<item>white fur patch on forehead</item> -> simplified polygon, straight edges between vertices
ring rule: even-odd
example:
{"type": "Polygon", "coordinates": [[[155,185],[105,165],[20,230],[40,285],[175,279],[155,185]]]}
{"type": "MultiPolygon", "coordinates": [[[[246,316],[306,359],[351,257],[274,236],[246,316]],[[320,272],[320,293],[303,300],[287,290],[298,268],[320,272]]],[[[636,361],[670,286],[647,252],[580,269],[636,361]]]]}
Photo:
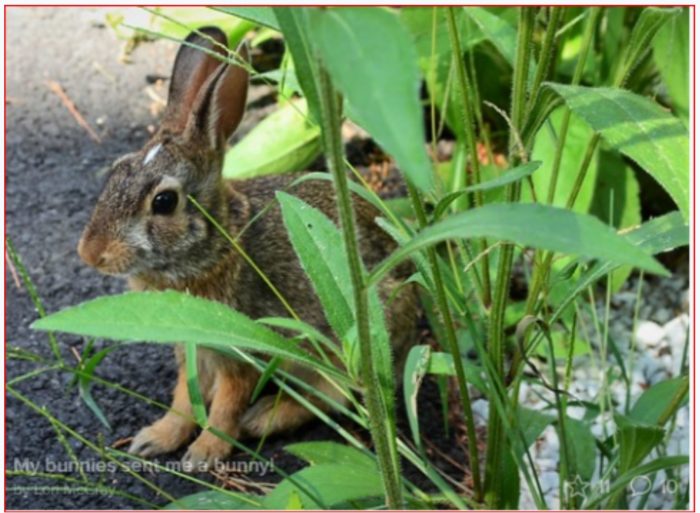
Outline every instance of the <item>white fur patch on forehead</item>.
{"type": "Polygon", "coordinates": [[[181,186],[181,182],[176,178],[172,176],[168,175],[164,175],[158,185],[155,189],[157,191],[161,191],[167,189],[179,189],[181,186]]]}
{"type": "Polygon", "coordinates": [[[162,146],[162,144],[160,143],[150,149],[146,155],[143,161],[144,166],[148,164],[156,157],[160,150],[162,146]]]}

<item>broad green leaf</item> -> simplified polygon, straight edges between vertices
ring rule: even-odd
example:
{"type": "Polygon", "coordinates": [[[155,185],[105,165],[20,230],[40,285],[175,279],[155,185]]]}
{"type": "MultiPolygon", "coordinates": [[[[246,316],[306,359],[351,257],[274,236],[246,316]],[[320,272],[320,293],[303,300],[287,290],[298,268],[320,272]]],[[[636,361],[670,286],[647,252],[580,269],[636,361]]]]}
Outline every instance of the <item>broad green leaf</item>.
{"type": "MultiPolygon", "coordinates": [[[[553,416],[544,414],[536,410],[520,406],[517,411],[517,415],[518,425],[522,433],[524,444],[526,449],[535,443],[547,426],[551,424],[554,420],[553,416]]],[[[522,456],[524,452],[519,455],[522,456]]]]}
{"type": "MultiPolygon", "coordinates": [[[[640,225],[642,221],[639,193],[639,185],[633,171],[625,162],[619,154],[610,151],[602,150],[599,154],[598,165],[599,171],[590,212],[604,222],[619,230],[625,230],[640,225]]],[[[611,286],[612,293],[618,292],[633,270],[628,265],[613,271],[611,286]]]]}
{"type": "MultiPolygon", "coordinates": [[[[282,192],[277,192],[277,198],[281,206],[284,222],[293,246],[305,271],[312,283],[326,314],[326,318],[340,340],[347,344],[357,343],[357,326],[355,322],[354,303],[351,278],[349,272],[344,242],[337,226],[320,211],[297,198],[282,192]]],[[[376,287],[372,287],[369,292],[369,308],[373,358],[375,362],[377,377],[382,387],[382,393],[388,415],[393,415],[394,390],[392,357],[389,337],[386,327],[383,306],[379,298],[376,287]]]]}
{"type": "Polygon", "coordinates": [[[301,442],[285,446],[286,451],[308,462],[312,465],[336,464],[360,467],[365,466],[371,471],[377,472],[377,465],[375,460],[369,455],[353,447],[335,442],[325,441],[318,441],[316,442],[301,442]]]}
{"type": "Polygon", "coordinates": [[[496,177],[480,183],[446,195],[436,204],[433,214],[434,219],[439,219],[453,201],[466,194],[477,191],[485,191],[493,189],[500,188],[529,176],[543,164],[538,161],[533,161],[505,171],[496,177]]]}
{"type": "MultiPolygon", "coordinates": [[[[456,371],[452,355],[448,353],[432,351],[429,359],[427,372],[439,376],[456,376],[456,371]]],[[[483,378],[483,369],[472,362],[464,359],[462,363],[465,370],[467,381],[483,394],[488,394],[488,388],[483,378]]]]}
{"type": "Polygon", "coordinates": [[[418,402],[418,396],[421,384],[425,375],[428,371],[431,354],[431,348],[427,345],[419,345],[412,347],[405,362],[403,380],[403,389],[405,406],[413,441],[417,448],[422,452],[423,448],[418,417],[419,413],[418,402]]]}
{"type": "MultiPolygon", "coordinates": [[[[465,7],[464,10],[471,19],[478,27],[486,38],[493,44],[513,68],[516,60],[517,42],[517,30],[503,18],[482,7],[465,7]]],[[[535,67],[532,61],[528,67],[528,81],[530,84],[534,77],[535,67]]]]}
{"type": "MultiPolygon", "coordinates": [[[[402,21],[411,34],[418,56],[418,60],[432,102],[441,110],[447,124],[462,141],[464,139],[462,115],[458,98],[458,88],[454,86],[456,80],[453,73],[450,80],[451,69],[454,69],[447,20],[447,7],[402,7],[399,13],[402,21]],[[449,83],[450,94],[446,99],[449,83]]],[[[454,10],[462,50],[465,51],[486,38],[472,21],[467,17],[462,9],[454,10]]]]}
{"type": "Polygon", "coordinates": [[[662,441],[665,433],[663,428],[655,425],[646,424],[629,418],[622,415],[615,415],[615,420],[618,429],[617,436],[619,443],[619,451],[620,453],[618,467],[620,473],[624,473],[640,464],[644,459],[653,449],[657,445],[662,441]]]}
{"type": "Polygon", "coordinates": [[[309,8],[295,7],[272,7],[273,11],[284,36],[286,48],[291,52],[297,77],[303,89],[305,97],[309,105],[312,117],[317,122],[321,119],[320,112],[320,102],[318,86],[315,79],[318,75],[317,64],[311,45],[312,44],[309,38],[308,13],[309,8]]]}
{"type": "Polygon", "coordinates": [[[305,100],[289,102],[267,117],[226,153],[223,170],[223,177],[230,179],[242,179],[304,170],[321,152],[320,129],[307,118],[307,109],[305,100]]]}
{"type": "Polygon", "coordinates": [[[631,244],[597,219],[589,215],[578,214],[568,210],[537,204],[493,204],[452,215],[420,232],[406,244],[398,249],[372,271],[371,281],[376,281],[395,265],[416,251],[449,239],[487,237],[527,246],[580,256],[589,259],[599,259],[621,264],[634,265],[656,274],[668,275],[667,271],[647,253],[631,244]]]}
{"type": "Polygon", "coordinates": [[[676,113],[684,119],[687,127],[689,118],[689,104],[690,100],[689,89],[690,80],[689,76],[689,51],[690,45],[689,24],[689,8],[684,7],[679,15],[670,20],[660,29],[653,42],[654,59],[676,113]]]}
{"type": "MultiPolygon", "coordinates": [[[[581,356],[585,354],[591,354],[591,347],[587,341],[576,336],[573,341],[573,353],[571,350],[571,334],[564,331],[555,330],[550,333],[554,351],[554,357],[557,359],[566,359],[570,353],[575,357],[581,356]]],[[[544,358],[550,357],[550,351],[546,344],[538,344],[535,350],[535,354],[539,355],[544,358]]]]}
{"type": "MultiPolygon", "coordinates": [[[[623,235],[627,241],[650,255],[654,255],[687,245],[689,241],[689,227],[680,213],[677,211],[646,222],[642,226],[623,235]]],[[[550,324],[560,317],[562,313],[581,292],[609,272],[614,271],[619,264],[610,261],[596,263],[564,293],[549,321],[550,324]]]]}
{"type": "Polygon", "coordinates": [[[516,412],[516,418],[513,433],[508,435],[504,441],[509,447],[502,448],[502,458],[496,473],[496,488],[499,495],[499,507],[506,509],[517,509],[520,498],[519,494],[520,480],[519,464],[524,458],[526,453],[549,424],[553,421],[554,417],[529,408],[518,406],[516,412]]]}
{"type": "Polygon", "coordinates": [[[573,467],[572,470],[574,475],[579,475],[583,480],[588,481],[592,478],[596,463],[596,459],[598,452],[595,438],[591,432],[590,427],[586,422],[580,420],[567,417],[565,423],[566,434],[569,450],[573,457],[569,459],[573,467]]]}
{"type": "Polygon", "coordinates": [[[356,500],[383,496],[383,486],[379,471],[370,469],[367,465],[354,465],[339,463],[325,463],[307,467],[292,475],[293,480],[302,486],[297,487],[289,478],[284,480],[264,498],[263,503],[265,509],[279,510],[284,508],[289,503],[290,497],[293,493],[298,493],[304,509],[326,509],[336,505],[344,505],[356,500]]]}
{"type": "Polygon", "coordinates": [[[252,7],[243,6],[239,7],[214,7],[214,9],[227,13],[234,16],[248,20],[253,22],[279,31],[280,28],[274,13],[271,7],[252,7]]]}
{"type": "Polygon", "coordinates": [[[416,53],[409,34],[396,13],[384,8],[365,8],[343,7],[337,8],[314,9],[310,14],[311,37],[335,85],[347,100],[351,117],[367,130],[383,148],[395,158],[399,168],[414,185],[423,190],[430,190],[433,186],[433,172],[425,147],[425,136],[423,128],[423,116],[419,95],[421,78],[416,53]]]}
{"type": "Polygon", "coordinates": [[[297,198],[278,191],[277,198],[281,207],[283,219],[290,239],[305,272],[309,278],[323,307],[327,320],[340,340],[349,332],[354,323],[354,309],[351,279],[344,251],[344,244],[338,229],[324,214],[297,198]]]}
{"type": "Polygon", "coordinates": [[[168,504],[163,508],[166,510],[227,510],[231,511],[240,510],[259,509],[261,503],[260,498],[227,491],[209,490],[207,491],[195,493],[178,499],[168,504]]]}
{"type": "MultiPolygon", "coordinates": [[[[573,189],[580,166],[585,157],[588,142],[593,133],[590,127],[576,115],[571,115],[569,122],[567,136],[561,159],[560,167],[553,202],[554,206],[565,207],[570,194],[573,189]]],[[[532,176],[536,194],[538,201],[545,203],[550,185],[553,179],[553,165],[560,132],[561,123],[565,113],[565,108],[559,108],[550,115],[549,119],[536,134],[532,155],[532,159],[541,161],[542,165],[532,176]]],[[[597,159],[594,159],[589,167],[573,207],[576,212],[584,213],[588,212],[594,193],[597,175],[597,159]]],[[[522,191],[522,202],[528,202],[534,201],[529,187],[523,186],[522,191]]]]}
{"type": "Polygon", "coordinates": [[[688,133],[682,122],[665,111],[658,105],[645,98],[625,90],[608,88],[593,88],[547,83],[547,87],[551,88],[565,100],[570,109],[587,122],[595,131],[600,133],[610,146],[633,160],[648,173],[666,190],[676,203],[687,220],[689,215],[689,161],[688,157],[689,143],[688,133]]]}
{"type": "Polygon", "coordinates": [[[659,30],[671,19],[677,16],[681,10],[677,8],[668,8],[648,7],[644,8],[633,29],[629,40],[625,46],[626,52],[624,66],[620,69],[626,69],[629,74],[639,65],[646,54],[659,30]]]}
{"type": "Polygon", "coordinates": [[[224,304],[173,291],[155,292],[134,292],[102,297],[65,309],[34,322],[31,327],[40,330],[50,330],[130,342],[192,343],[214,348],[220,347],[226,349],[233,347],[276,355],[315,367],[323,367],[325,371],[338,375],[338,371],[319,362],[276,333],[224,304]]]}
{"type": "Polygon", "coordinates": [[[687,376],[670,379],[657,383],[643,392],[629,412],[628,417],[635,421],[653,425],[663,425],[678,408],[687,400],[689,387],[689,380],[687,376]]]}

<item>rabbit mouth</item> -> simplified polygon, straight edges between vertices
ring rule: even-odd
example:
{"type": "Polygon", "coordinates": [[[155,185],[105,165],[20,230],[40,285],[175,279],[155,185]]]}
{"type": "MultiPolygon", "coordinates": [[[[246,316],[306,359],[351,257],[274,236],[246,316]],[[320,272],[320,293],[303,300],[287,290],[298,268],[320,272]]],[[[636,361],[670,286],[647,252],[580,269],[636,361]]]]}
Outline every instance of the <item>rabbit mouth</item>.
{"type": "Polygon", "coordinates": [[[79,248],[79,253],[82,259],[89,265],[101,273],[106,275],[126,277],[130,275],[134,266],[134,261],[135,253],[134,249],[123,243],[118,241],[111,241],[106,244],[99,240],[93,240],[81,241],[79,248]]]}

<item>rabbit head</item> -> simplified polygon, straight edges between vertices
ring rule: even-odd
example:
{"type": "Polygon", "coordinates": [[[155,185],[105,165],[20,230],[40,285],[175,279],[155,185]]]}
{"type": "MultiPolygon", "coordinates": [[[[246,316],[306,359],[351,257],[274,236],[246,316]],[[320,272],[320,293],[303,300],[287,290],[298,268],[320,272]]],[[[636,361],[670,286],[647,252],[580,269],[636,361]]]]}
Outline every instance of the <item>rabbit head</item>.
{"type": "MultiPolygon", "coordinates": [[[[204,28],[189,35],[179,50],[173,69],[167,104],[160,127],[154,136],[140,151],[123,156],[113,164],[92,216],[81,237],[77,250],[83,261],[104,273],[124,276],[157,275],[169,280],[176,280],[195,276],[207,263],[215,263],[223,246],[223,240],[206,218],[187,197],[192,197],[213,217],[223,223],[228,219],[229,199],[221,173],[226,142],[238,125],[245,110],[249,74],[244,67],[224,62],[211,55],[225,55],[227,37],[217,28],[204,28]]],[[[247,46],[241,45],[237,52],[244,63],[248,61],[247,46]]]]}

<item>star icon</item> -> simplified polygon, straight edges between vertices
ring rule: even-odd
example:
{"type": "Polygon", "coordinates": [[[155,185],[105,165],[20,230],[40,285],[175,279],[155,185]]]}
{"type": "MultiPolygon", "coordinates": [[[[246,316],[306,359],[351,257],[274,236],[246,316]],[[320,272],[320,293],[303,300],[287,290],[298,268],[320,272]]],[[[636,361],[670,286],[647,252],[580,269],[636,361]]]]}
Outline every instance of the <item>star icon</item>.
{"type": "Polygon", "coordinates": [[[575,474],[577,475],[573,481],[565,481],[564,485],[564,489],[567,496],[571,498],[579,497],[582,499],[587,499],[587,491],[590,485],[587,481],[583,480],[579,474],[575,474]]]}

